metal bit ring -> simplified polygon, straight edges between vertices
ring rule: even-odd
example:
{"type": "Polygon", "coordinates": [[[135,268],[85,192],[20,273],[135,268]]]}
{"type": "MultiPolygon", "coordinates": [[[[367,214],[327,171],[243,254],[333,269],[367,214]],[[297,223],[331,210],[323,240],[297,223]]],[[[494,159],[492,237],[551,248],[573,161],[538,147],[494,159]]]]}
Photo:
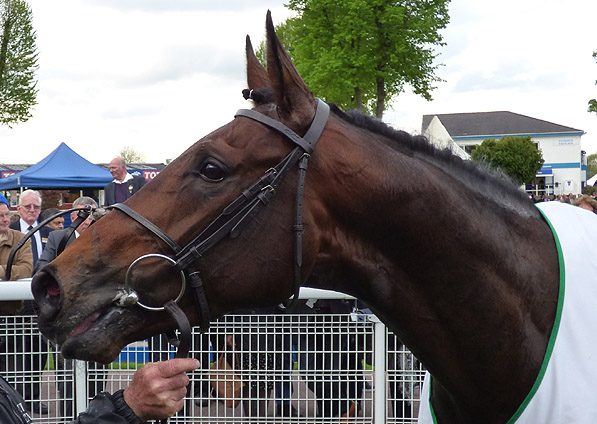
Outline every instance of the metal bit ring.
{"type": "MultiPolygon", "coordinates": [[[[129,282],[130,278],[130,274],[133,268],[140,262],[145,259],[153,257],[164,259],[171,263],[172,265],[176,265],[176,261],[168,256],[156,253],[150,253],[139,257],[131,263],[127,271],[125,276],[125,280],[124,291],[128,293],[136,293],[130,286],[129,282]]],[[[184,273],[181,269],[180,273],[181,279],[181,288],[180,292],[174,302],[177,303],[181,300],[185,292],[186,288],[186,278],[184,273]]],[[[143,304],[140,300],[137,300],[137,304],[143,308],[148,310],[157,311],[161,311],[165,309],[165,306],[156,307],[143,304]]]]}

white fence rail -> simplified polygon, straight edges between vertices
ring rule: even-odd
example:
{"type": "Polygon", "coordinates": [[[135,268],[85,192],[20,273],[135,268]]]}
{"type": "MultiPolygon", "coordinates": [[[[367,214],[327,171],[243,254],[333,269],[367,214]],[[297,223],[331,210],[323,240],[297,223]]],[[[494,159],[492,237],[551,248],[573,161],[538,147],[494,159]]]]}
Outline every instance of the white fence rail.
{"type": "MultiPolygon", "coordinates": [[[[397,423],[415,423],[423,372],[418,362],[374,315],[356,311],[344,313],[258,313],[231,314],[213,323],[206,335],[194,330],[191,354],[207,366],[189,375],[191,382],[185,408],[169,421],[173,423],[397,423]],[[235,393],[231,390],[218,394],[214,387],[224,374],[213,369],[221,357],[234,367],[227,378],[239,380],[241,388],[235,393]]],[[[0,373],[20,390],[29,402],[35,423],[67,423],[79,412],[85,409],[88,401],[96,392],[104,390],[112,392],[127,386],[137,368],[148,361],[156,361],[172,357],[173,351],[162,335],[127,346],[116,361],[108,366],[62,359],[57,347],[48,342],[39,334],[33,316],[0,316],[0,373]],[[41,404],[48,405],[48,414],[41,414],[41,404]]],[[[0,300],[31,299],[29,280],[15,282],[1,281],[0,300]]],[[[345,294],[303,288],[300,299],[326,299],[315,302],[315,307],[326,302],[354,303],[345,294]]]]}

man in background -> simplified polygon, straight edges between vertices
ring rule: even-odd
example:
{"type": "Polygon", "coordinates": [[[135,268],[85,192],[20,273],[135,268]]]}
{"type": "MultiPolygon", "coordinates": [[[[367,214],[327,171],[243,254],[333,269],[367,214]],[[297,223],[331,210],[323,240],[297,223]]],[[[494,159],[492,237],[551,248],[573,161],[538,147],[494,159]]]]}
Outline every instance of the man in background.
{"type": "Polygon", "coordinates": [[[132,175],[128,173],[124,160],[120,158],[114,158],[109,165],[109,169],[111,174],[115,179],[104,187],[105,195],[105,206],[123,202],[139,190],[147,182],[141,175],[132,175]]]}
{"type": "MultiPolygon", "coordinates": [[[[6,266],[12,249],[24,236],[21,232],[9,228],[10,222],[10,213],[9,204],[6,198],[0,192],[0,280],[6,280],[6,266]]],[[[11,280],[27,278],[31,275],[33,269],[30,245],[28,241],[15,255],[13,261],[11,271],[11,280]]],[[[15,302],[19,304],[22,302],[15,302]]],[[[20,306],[15,309],[19,309],[20,306]]]]}
{"type": "MultiPolygon", "coordinates": [[[[10,224],[10,228],[16,230],[20,231],[25,234],[37,226],[41,210],[42,199],[40,193],[34,190],[24,190],[19,197],[19,202],[17,209],[20,219],[10,224]]],[[[49,233],[54,230],[45,226],[35,233],[31,239],[32,244],[33,262],[33,266],[35,266],[45,246],[49,233]]]]}
{"type": "MultiPolygon", "coordinates": [[[[54,219],[46,224],[48,226],[56,230],[64,228],[64,216],[59,216],[54,219]]],[[[60,212],[60,209],[56,208],[48,208],[41,213],[41,220],[42,222],[54,215],[60,212]]]]}

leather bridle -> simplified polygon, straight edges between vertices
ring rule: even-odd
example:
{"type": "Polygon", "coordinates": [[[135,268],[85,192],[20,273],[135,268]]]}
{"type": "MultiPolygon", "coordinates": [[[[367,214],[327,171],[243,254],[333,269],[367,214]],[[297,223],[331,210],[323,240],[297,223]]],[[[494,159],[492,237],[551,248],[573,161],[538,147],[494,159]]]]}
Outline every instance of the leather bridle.
{"type": "MultiPolygon", "coordinates": [[[[175,269],[182,271],[192,291],[196,305],[199,310],[201,319],[200,330],[204,333],[210,326],[210,315],[202,280],[195,264],[202,255],[226,236],[236,238],[252,216],[262,207],[268,205],[278,186],[294,165],[298,165],[298,172],[295,216],[293,228],[295,238],[294,279],[295,294],[294,299],[298,298],[298,292],[302,283],[302,237],[303,233],[302,216],[302,209],[305,179],[308,160],[327,122],[329,114],[329,106],[317,98],[317,109],[310,127],[303,138],[285,125],[255,110],[242,109],[237,111],[235,117],[247,117],[279,132],[295,144],[295,148],[274,167],[269,169],[261,177],[234,200],[197,236],[186,245],[182,247],[162,230],[144,217],[124,204],[116,204],[107,208],[121,211],[158,237],[174,252],[173,265],[175,269]]],[[[128,304],[131,288],[123,288],[120,296],[115,297],[115,302],[123,305],[128,304]]]]}
{"type": "MultiPolygon", "coordinates": [[[[305,135],[301,137],[284,124],[254,110],[242,109],[238,110],[234,117],[244,117],[260,123],[282,134],[295,145],[294,149],[274,167],[269,169],[254,183],[226,207],[198,236],[182,247],[161,229],[140,214],[124,204],[114,204],[104,209],[115,209],[123,213],[151,232],[167,245],[173,253],[173,258],[157,253],[151,253],[137,258],[129,267],[124,287],[120,288],[113,301],[119,306],[130,306],[136,304],[150,310],[166,310],[173,316],[181,330],[181,338],[177,356],[187,356],[190,339],[190,328],[187,318],[177,304],[181,297],[169,301],[162,307],[149,307],[139,302],[137,294],[130,286],[128,277],[133,267],[146,257],[159,257],[170,262],[173,267],[181,273],[182,284],[181,295],[185,289],[185,282],[192,289],[193,297],[200,314],[200,330],[204,333],[210,326],[210,315],[202,280],[195,264],[203,254],[226,236],[236,238],[252,216],[261,208],[268,205],[278,186],[293,167],[297,164],[298,170],[294,224],[294,283],[295,291],[293,299],[296,300],[302,283],[302,275],[303,197],[308,160],[314,149],[327,122],[329,115],[329,105],[316,98],[316,112],[312,122],[305,135]]],[[[101,208],[89,208],[97,220],[103,213],[101,208]]],[[[41,225],[26,235],[25,242],[41,225]]],[[[53,217],[45,221],[50,222],[53,217]]]]}

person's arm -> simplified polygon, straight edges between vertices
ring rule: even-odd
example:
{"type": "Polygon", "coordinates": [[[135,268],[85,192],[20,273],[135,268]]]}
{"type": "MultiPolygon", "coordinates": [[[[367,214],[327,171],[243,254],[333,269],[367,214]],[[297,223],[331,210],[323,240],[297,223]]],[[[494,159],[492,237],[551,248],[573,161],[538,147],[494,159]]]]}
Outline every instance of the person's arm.
{"type": "Polygon", "coordinates": [[[189,380],[185,373],[199,368],[199,361],[193,358],[175,359],[162,362],[146,364],[137,371],[129,387],[110,395],[104,392],[98,395],[90,402],[89,407],[69,424],[140,424],[147,421],[168,418],[183,408],[186,390],[189,380]]]}
{"type": "MultiPolygon", "coordinates": [[[[33,260],[31,244],[31,238],[17,251],[13,259],[11,270],[11,280],[15,280],[24,278],[28,278],[32,276],[33,264],[33,260]]],[[[14,241],[13,246],[17,244],[25,235],[19,232],[15,231],[13,233],[14,241]]],[[[3,264],[0,267],[0,279],[6,279],[6,268],[7,264],[3,264]]]]}
{"type": "Polygon", "coordinates": [[[119,390],[115,394],[111,395],[107,392],[103,392],[97,395],[90,401],[87,409],[83,412],[74,420],[69,424],[141,424],[144,422],[139,419],[125,402],[123,398],[123,390],[119,390]]]}
{"type": "Polygon", "coordinates": [[[185,373],[198,369],[200,365],[199,361],[193,358],[186,358],[182,359],[174,359],[163,362],[153,363],[148,363],[137,372],[131,384],[123,393],[125,401],[139,418],[146,421],[152,419],[163,419],[171,416],[183,408],[184,404],[184,398],[187,392],[186,388],[189,383],[189,378],[185,373]]]}

